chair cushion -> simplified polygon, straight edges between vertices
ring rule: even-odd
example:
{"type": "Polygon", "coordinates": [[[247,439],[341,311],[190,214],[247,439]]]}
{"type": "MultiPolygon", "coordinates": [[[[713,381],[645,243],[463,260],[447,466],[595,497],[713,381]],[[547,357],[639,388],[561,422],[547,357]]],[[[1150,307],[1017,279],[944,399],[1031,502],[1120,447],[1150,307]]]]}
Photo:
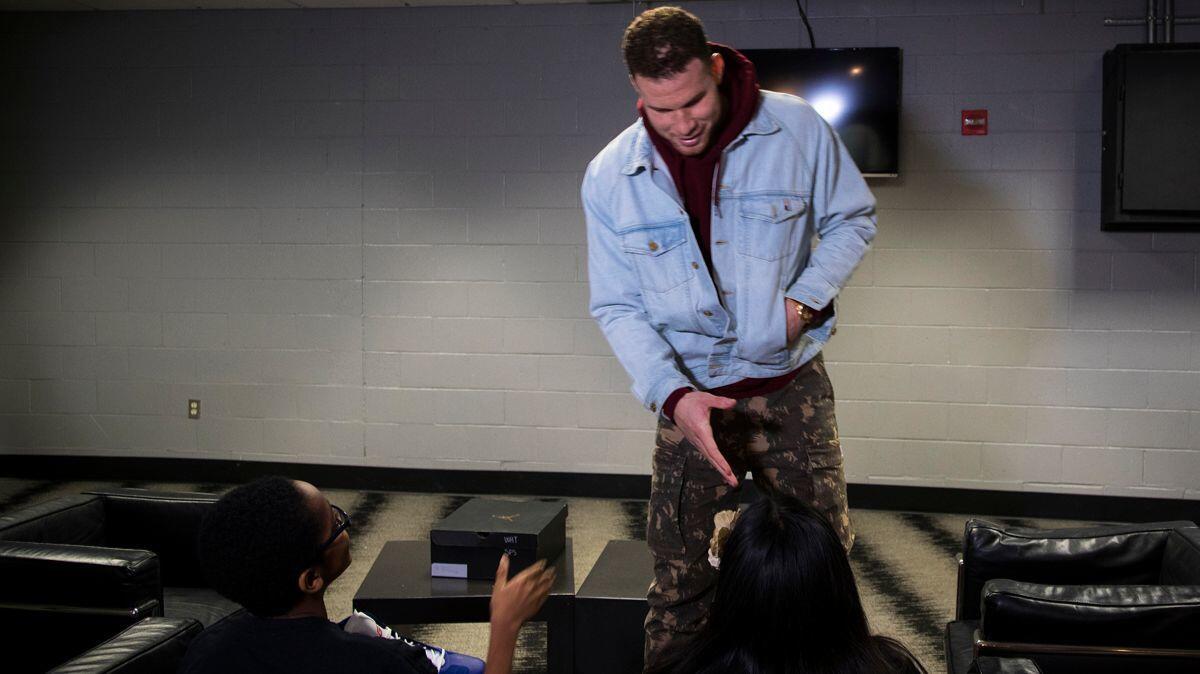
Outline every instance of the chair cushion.
{"type": "Polygon", "coordinates": [[[946,661],[949,674],[967,674],[974,658],[974,635],[979,626],[979,622],[975,620],[961,620],[948,623],[946,634],[946,661]]]}
{"type": "Polygon", "coordinates": [[[1004,528],[990,522],[972,519],[967,522],[964,536],[962,593],[959,598],[963,618],[978,618],[980,608],[979,601],[984,583],[995,578],[1059,585],[1076,584],[1122,585],[1127,584],[1157,584],[1159,580],[1167,540],[1175,529],[1195,527],[1191,522],[1178,521],[1116,526],[1056,529],[1004,528]]]}
{"type": "Polygon", "coordinates": [[[0,540],[98,546],[108,545],[104,537],[104,511],[101,499],[92,495],[72,495],[55,499],[0,515],[0,540]]]}
{"type": "Polygon", "coordinates": [[[1000,642],[1192,649],[1196,647],[1196,635],[1200,633],[1200,586],[1123,585],[1103,586],[1052,586],[1003,580],[991,580],[985,585],[983,596],[983,613],[980,628],[983,639],[1000,642]]]}
{"type": "Polygon", "coordinates": [[[227,618],[244,612],[243,607],[225,598],[213,590],[205,588],[190,588],[168,587],[163,589],[164,603],[164,615],[169,618],[197,620],[205,629],[227,618]]]}

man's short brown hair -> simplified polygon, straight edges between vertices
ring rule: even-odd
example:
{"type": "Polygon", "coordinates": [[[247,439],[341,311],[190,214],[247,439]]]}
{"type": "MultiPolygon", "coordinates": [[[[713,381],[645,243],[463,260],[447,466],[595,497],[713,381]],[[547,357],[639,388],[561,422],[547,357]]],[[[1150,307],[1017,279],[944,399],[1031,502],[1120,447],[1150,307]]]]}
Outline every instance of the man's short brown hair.
{"type": "Polygon", "coordinates": [[[624,33],[621,45],[626,65],[631,75],[655,79],[669,77],[683,71],[694,58],[707,59],[711,53],[701,20],[692,13],[677,7],[661,7],[645,11],[632,21],[624,33]]]}

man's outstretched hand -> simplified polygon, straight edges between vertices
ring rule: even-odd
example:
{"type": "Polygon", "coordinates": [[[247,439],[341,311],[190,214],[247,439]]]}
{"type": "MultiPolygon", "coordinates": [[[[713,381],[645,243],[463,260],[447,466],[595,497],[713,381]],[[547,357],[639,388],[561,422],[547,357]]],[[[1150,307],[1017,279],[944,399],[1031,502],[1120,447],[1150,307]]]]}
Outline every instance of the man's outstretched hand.
{"type": "Polygon", "coordinates": [[[685,394],[677,403],[674,412],[674,423],[683,431],[685,437],[721,475],[726,483],[733,487],[737,487],[738,479],[719,450],[714,440],[710,418],[712,409],[732,409],[736,404],[736,400],[712,395],[704,392],[694,391],[685,394]]]}

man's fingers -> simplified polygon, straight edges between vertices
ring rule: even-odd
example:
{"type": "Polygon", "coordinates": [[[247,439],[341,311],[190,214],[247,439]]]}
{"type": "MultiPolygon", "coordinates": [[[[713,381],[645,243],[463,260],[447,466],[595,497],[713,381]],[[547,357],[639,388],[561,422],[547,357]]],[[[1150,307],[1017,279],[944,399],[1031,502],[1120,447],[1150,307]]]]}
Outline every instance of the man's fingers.
{"type": "Polygon", "coordinates": [[[734,487],[737,487],[737,480],[727,462],[719,451],[712,433],[711,424],[706,421],[697,428],[695,439],[689,438],[711,464],[722,476],[725,482],[734,487]]]}
{"type": "Polygon", "coordinates": [[[710,430],[706,438],[701,438],[702,443],[700,447],[702,452],[713,466],[722,476],[725,481],[731,486],[736,487],[738,483],[728,463],[720,452],[712,438],[710,430]]]}
{"type": "Polygon", "coordinates": [[[709,457],[715,469],[719,472],[726,483],[733,487],[737,487],[738,481],[732,470],[728,464],[720,454],[718,453],[709,457]]]}
{"type": "Polygon", "coordinates": [[[731,409],[736,406],[737,402],[735,399],[714,396],[712,402],[712,407],[720,409],[731,409]]]}
{"type": "Polygon", "coordinates": [[[677,417],[677,423],[683,430],[687,440],[702,453],[709,462],[721,475],[724,481],[735,488],[738,482],[728,464],[718,449],[713,435],[710,414],[711,409],[729,409],[738,404],[736,400],[708,394],[699,394],[697,401],[701,407],[697,409],[690,409],[685,417],[677,417]]]}

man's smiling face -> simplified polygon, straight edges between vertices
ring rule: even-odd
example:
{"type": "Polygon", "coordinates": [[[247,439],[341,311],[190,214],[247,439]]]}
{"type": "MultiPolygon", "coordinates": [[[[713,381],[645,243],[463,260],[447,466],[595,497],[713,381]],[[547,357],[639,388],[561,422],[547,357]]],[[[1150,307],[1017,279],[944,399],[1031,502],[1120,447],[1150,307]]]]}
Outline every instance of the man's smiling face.
{"type": "Polygon", "coordinates": [[[697,58],[690,61],[683,71],[664,78],[651,78],[635,75],[630,78],[640,97],[646,117],[656,132],[671,144],[675,151],[684,156],[697,156],[706,151],[713,141],[714,133],[723,113],[724,102],[718,88],[724,72],[724,60],[719,54],[713,54],[709,61],[697,58]]]}

